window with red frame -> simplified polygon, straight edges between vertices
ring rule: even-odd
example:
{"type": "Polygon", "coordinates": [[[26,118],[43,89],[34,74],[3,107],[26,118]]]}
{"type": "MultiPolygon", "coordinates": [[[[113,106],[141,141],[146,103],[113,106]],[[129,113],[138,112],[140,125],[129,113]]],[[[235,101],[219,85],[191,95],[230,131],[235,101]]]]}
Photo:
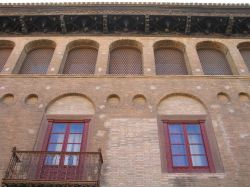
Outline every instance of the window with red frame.
{"type": "MultiPolygon", "coordinates": [[[[87,136],[88,122],[86,121],[50,121],[48,129],[48,133],[46,138],[45,139],[45,144],[43,150],[50,152],[80,152],[85,150],[86,140],[87,136]]],[[[60,155],[50,155],[46,157],[45,161],[45,165],[78,165],[78,159],[79,156],[71,154],[72,155],[65,155],[62,159],[60,155]]]]}
{"type": "Polygon", "coordinates": [[[209,147],[209,145],[204,125],[204,122],[197,122],[193,123],[187,122],[178,122],[164,121],[166,145],[167,166],[169,172],[215,172],[209,147]]]}
{"type": "Polygon", "coordinates": [[[58,179],[60,180],[64,178],[71,179],[79,179],[83,169],[84,163],[84,154],[79,154],[85,151],[87,139],[88,124],[89,120],[75,121],[61,121],[49,120],[48,128],[43,147],[44,155],[41,156],[39,165],[40,167],[37,171],[37,178],[44,180],[58,179]]]}

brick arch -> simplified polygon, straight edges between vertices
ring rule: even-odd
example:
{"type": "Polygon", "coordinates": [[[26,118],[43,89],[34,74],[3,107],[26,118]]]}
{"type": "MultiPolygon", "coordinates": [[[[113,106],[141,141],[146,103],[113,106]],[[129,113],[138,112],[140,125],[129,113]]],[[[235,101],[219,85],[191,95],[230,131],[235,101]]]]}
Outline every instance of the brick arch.
{"type": "Polygon", "coordinates": [[[56,44],[54,41],[45,39],[40,39],[42,40],[35,40],[30,42],[25,46],[16,66],[16,71],[20,73],[21,74],[46,74],[49,65],[55,50],[56,44]]]}
{"type": "Polygon", "coordinates": [[[46,47],[51,48],[55,48],[56,46],[56,42],[52,40],[44,39],[40,39],[38,40],[34,40],[26,44],[24,48],[25,51],[28,52],[35,49],[46,47]]]}
{"type": "Polygon", "coordinates": [[[67,93],[69,94],[64,94],[57,97],[51,100],[48,104],[45,110],[47,115],[93,115],[95,112],[95,108],[94,104],[86,95],[77,93],[67,93]]]}
{"type": "Polygon", "coordinates": [[[80,39],[82,40],[75,40],[69,43],[67,46],[64,58],[65,59],[63,63],[60,71],[64,74],[94,74],[95,70],[96,62],[98,53],[99,45],[100,44],[93,40],[84,39],[80,39]]]}
{"type": "Polygon", "coordinates": [[[6,48],[6,47],[10,48],[14,48],[15,46],[15,42],[10,40],[0,40],[0,48],[6,48]]]}
{"type": "Polygon", "coordinates": [[[250,72],[250,42],[242,42],[238,44],[237,47],[241,54],[247,67],[249,72],[250,72]]]}
{"type": "Polygon", "coordinates": [[[12,52],[15,45],[16,44],[12,41],[8,40],[0,40],[0,73],[3,70],[4,66],[6,63],[8,59],[11,54],[11,52],[12,52]]]}
{"type": "Polygon", "coordinates": [[[177,115],[181,116],[181,115],[185,116],[190,115],[201,115],[206,116],[208,112],[207,109],[206,105],[197,97],[196,96],[184,93],[172,93],[162,98],[158,104],[157,109],[157,113],[160,115],[177,115]]]}
{"type": "Polygon", "coordinates": [[[143,70],[142,49],[142,44],[139,42],[135,40],[119,40],[114,42],[110,45],[109,64],[108,73],[110,74],[123,75],[139,75],[143,74],[143,70]]]}
{"type": "Polygon", "coordinates": [[[224,54],[226,54],[228,51],[227,47],[223,44],[219,42],[215,41],[202,41],[196,44],[196,48],[197,50],[200,49],[214,49],[219,51],[223,53],[224,54]]]}
{"type": "Polygon", "coordinates": [[[95,106],[91,99],[87,96],[83,94],[79,93],[65,93],[55,97],[50,100],[44,109],[44,114],[39,130],[36,143],[34,149],[39,151],[43,148],[44,144],[44,138],[46,138],[46,135],[48,131],[49,123],[48,121],[51,120],[73,121],[80,121],[84,120],[88,121],[92,118],[95,113],[95,106]]]}
{"type": "Polygon", "coordinates": [[[224,44],[218,42],[210,41],[201,41],[203,42],[199,42],[196,46],[196,48],[200,61],[204,74],[209,75],[232,75],[232,71],[227,57],[229,52],[227,48],[224,44]]]}
{"type": "MultiPolygon", "coordinates": [[[[210,116],[210,113],[206,104],[200,98],[195,95],[187,93],[172,93],[163,97],[159,102],[157,106],[157,111],[159,123],[158,122],[160,132],[165,132],[164,128],[162,124],[162,120],[167,121],[165,120],[181,121],[190,122],[205,121],[204,125],[210,146],[211,152],[211,158],[215,168],[215,172],[224,172],[224,169],[218,148],[213,127],[213,122],[210,116]]],[[[160,134],[160,146],[162,147],[161,151],[161,155],[162,163],[166,162],[166,147],[164,147],[166,142],[164,134],[160,134]]]]}
{"type": "Polygon", "coordinates": [[[185,45],[182,43],[177,41],[171,40],[162,40],[154,43],[153,48],[154,46],[154,53],[156,70],[156,74],[159,75],[183,75],[188,74],[188,71],[186,65],[184,53],[185,53],[185,45]]]}
{"type": "Polygon", "coordinates": [[[99,43],[97,41],[88,39],[81,39],[77,40],[74,40],[68,43],[67,46],[67,50],[69,51],[75,48],[82,47],[80,46],[87,47],[96,48],[98,51],[99,47],[99,43]]]}
{"type": "Polygon", "coordinates": [[[185,46],[184,44],[178,41],[172,40],[159,40],[161,41],[157,41],[153,44],[153,48],[155,49],[164,48],[174,48],[179,50],[183,52],[184,52],[186,47],[185,46]]]}
{"type": "Polygon", "coordinates": [[[135,40],[125,39],[120,39],[122,40],[113,41],[115,42],[111,43],[109,48],[110,50],[111,51],[117,48],[125,47],[129,47],[136,48],[138,51],[139,49],[141,53],[142,51],[143,46],[141,42],[135,40]]]}

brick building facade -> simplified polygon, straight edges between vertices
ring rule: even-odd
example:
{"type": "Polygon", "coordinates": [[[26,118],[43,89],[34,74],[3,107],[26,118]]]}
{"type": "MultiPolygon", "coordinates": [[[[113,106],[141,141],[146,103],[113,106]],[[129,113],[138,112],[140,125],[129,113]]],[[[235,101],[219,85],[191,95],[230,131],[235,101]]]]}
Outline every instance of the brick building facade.
{"type": "Polygon", "coordinates": [[[60,185],[115,187],[131,186],[136,187],[190,186],[203,187],[225,186],[230,187],[250,187],[250,163],[249,159],[250,117],[250,7],[245,5],[139,4],[102,4],[88,3],[86,4],[50,4],[0,5],[0,12],[0,129],[0,174],[2,185],[11,186],[60,185]]]}

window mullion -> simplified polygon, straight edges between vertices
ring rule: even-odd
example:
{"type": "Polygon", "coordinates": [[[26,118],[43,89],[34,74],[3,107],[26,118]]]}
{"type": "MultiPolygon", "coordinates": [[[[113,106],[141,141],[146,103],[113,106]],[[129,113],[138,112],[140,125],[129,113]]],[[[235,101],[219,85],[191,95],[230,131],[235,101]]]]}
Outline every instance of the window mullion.
{"type": "MultiPolygon", "coordinates": [[[[69,133],[70,123],[66,123],[67,125],[66,126],[65,135],[62,148],[62,152],[65,152],[66,152],[68,139],[69,135],[69,133]]],[[[65,155],[65,153],[62,155],[61,153],[61,157],[60,164],[58,165],[63,166],[64,165],[65,155]]]]}
{"type": "Polygon", "coordinates": [[[70,124],[71,123],[67,123],[65,134],[65,139],[64,137],[62,152],[66,152],[68,142],[69,134],[70,130],[69,132],[70,124]]]}
{"type": "Polygon", "coordinates": [[[188,166],[189,169],[192,170],[192,166],[193,166],[191,158],[191,154],[189,145],[188,136],[186,129],[186,124],[184,123],[182,123],[183,132],[185,141],[185,145],[187,153],[187,158],[189,163],[188,166]]]}

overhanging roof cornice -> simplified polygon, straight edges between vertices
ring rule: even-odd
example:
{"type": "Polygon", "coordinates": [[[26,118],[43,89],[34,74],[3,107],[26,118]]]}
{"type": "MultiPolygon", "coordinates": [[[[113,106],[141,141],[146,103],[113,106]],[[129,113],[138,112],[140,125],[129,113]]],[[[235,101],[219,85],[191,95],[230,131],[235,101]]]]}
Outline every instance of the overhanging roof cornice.
{"type": "Polygon", "coordinates": [[[204,4],[164,3],[38,3],[26,4],[0,4],[0,34],[43,34],[47,33],[60,34],[92,34],[94,33],[111,34],[121,33],[132,34],[207,34],[232,35],[249,36],[250,32],[250,8],[249,4],[204,4]]]}

